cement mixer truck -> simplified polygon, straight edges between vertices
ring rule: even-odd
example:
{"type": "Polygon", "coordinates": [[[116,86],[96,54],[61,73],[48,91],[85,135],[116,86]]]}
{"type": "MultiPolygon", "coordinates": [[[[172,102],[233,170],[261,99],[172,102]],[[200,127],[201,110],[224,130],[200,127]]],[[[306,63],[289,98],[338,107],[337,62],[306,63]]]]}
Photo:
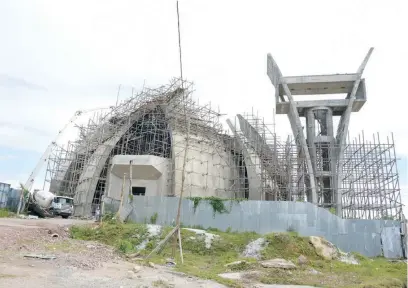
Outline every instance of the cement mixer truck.
{"type": "Polygon", "coordinates": [[[41,217],[52,217],[61,216],[62,218],[66,218],[70,217],[73,213],[73,198],[62,196],[57,196],[50,192],[41,190],[34,190],[34,192],[30,194],[30,198],[28,204],[28,211],[41,217]]]}

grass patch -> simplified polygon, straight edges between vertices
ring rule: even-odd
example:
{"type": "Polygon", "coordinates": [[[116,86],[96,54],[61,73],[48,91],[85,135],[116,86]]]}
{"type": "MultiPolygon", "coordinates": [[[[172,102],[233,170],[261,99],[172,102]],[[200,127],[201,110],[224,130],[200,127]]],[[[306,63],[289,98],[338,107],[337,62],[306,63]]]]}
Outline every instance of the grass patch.
{"type": "Polygon", "coordinates": [[[158,213],[154,213],[150,218],[150,224],[156,224],[158,216],[158,213]]]}
{"type": "Polygon", "coordinates": [[[289,233],[272,233],[265,236],[265,239],[268,244],[264,247],[266,248],[261,252],[262,259],[283,258],[287,260],[291,260],[296,261],[299,255],[305,255],[309,260],[316,259],[316,260],[321,259],[316,253],[314,248],[309,242],[308,237],[303,237],[299,236],[296,232],[291,232],[289,233]]]}
{"type": "Polygon", "coordinates": [[[18,276],[10,274],[4,274],[0,273],[0,279],[5,278],[14,278],[18,277],[18,276]]]}
{"type": "Polygon", "coordinates": [[[78,251],[79,249],[79,248],[73,245],[69,240],[65,240],[65,241],[58,242],[45,245],[45,248],[52,251],[60,251],[68,253],[73,251],[74,250],[78,251]],[[75,248],[75,249],[72,248],[76,247],[75,248]]]}
{"type": "MultiPolygon", "coordinates": [[[[407,268],[406,263],[400,262],[393,263],[383,258],[370,259],[357,254],[353,254],[361,265],[352,265],[337,261],[328,261],[318,256],[308,237],[301,237],[296,232],[284,233],[275,233],[264,235],[266,242],[265,246],[261,253],[261,259],[283,258],[297,264],[297,260],[300,255],[306,256],[309,263],[290,271],[275,269],[265,269],[254,259],[244,259],[240,256],[248,243],[261,236],[252,232],[243,233],[229,232],[222,232],[215,229],[208,229],[207,232],[220,236],[214,238],[210,248],[206,248],[205,236],[183,229],[181,231],[183,247],[184,264],[181,264],[178,251],[175,260],[177,264],[176,270],[205,279],[211,279],[231,287],[242,287],[246,285],[235,281],[221,278],[217,274],[229,272],[258,270],[262,273],[258,276],[250,276],[255,280],[268,284],[281,284],[306,285],[322,287],[387,288],[406,287],[407,268]],[[244,260],[246,262],[228,267],[224,265],[239,260],[244,260]]],[[[164,227],[160,235],[146,242],[147,232],[146,224],[118,223],[113,219],[96,227],[88,226],[75,226],[71,228],[71,236],[77,239],[98,241],[113,246],[122,253],[136,253],[136,246],[145,241],[145,250],[140,251],[142,256],[146,255],[158,245],[156,244],[171,231],[173,227],[164,227]]],[[[174,242],[170,240],[159,255],[154,255],[149,261],[158,264],[165,264],[167,258],[172,257],[172,246],[174,242]]]]}
{"type": "Polygon", "coordinates": [[[92,241],[97,241],[116,247],[119,252],[128,253],[136,252],[136,246],[142,243],[142,241],[146,238],[147,230],[146,226],[142,224],[126,223],[127,224],[108,222],[102,223],[99,227],[83,226],[73,226],[70,230],[71,238],[92,241]]]}
{"type": "Polygon", "coordinates": [[[4,208],[0,208],[0,218],[4,218],[13,217],[15,214],[16,213],[10,212],[8,209],[4,208]]]}
{"type": "Polygon", "coordinates": [[[170,285],[166,282],[162,280],[157,280],[152,282],[153,287],[156,287],[167,288],[174,287],[170,285]]]}

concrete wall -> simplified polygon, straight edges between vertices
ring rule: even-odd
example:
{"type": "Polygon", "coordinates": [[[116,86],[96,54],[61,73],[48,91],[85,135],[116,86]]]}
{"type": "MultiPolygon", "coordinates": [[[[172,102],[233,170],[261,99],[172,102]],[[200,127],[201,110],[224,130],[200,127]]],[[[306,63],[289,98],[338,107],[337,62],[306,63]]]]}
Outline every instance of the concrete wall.
{"type": "MultiPolygon", "coordinates": [[[[224,231],[230,227],[233,231],[254,231],[261,234],[276,232],[285,232],[289,230],[293,230],[304,236],[320,236],[324,237],[345,252],[357,252],[370,257],[383,255],[381,240],[381,234],[385,227],[393,227],[393,231],[399,230],[400,222],[387,220],[364,220],[342,219],[324,209],[307,202],[283,202],[261,201],[245,201],[238,203],[225,203],[226,207],[230,209],[229,213],[213,215],[213,208],[203,200],[194,212],[193,202],[184,198],[182,206],[181,222],[187,226],[199,225],[205,228],[213,227],[224,231]]],[[[170,225],[174,223],[176,217],[178,198],[174,197],[134,197],[133,203],[126,204],[123,210],[126,216],[129,215],[129,219],[136,222],[148,221],[153,214],[158,213],[157,224],[170,225]]],[[[402,257],[401,241],[394,233],[394,237],[387,237],[388,242],[385,255],[390,258],[402,257]]],[[[117,202],[109,200],[109,209],[117,210],[119,206],[117,202]]]]}
{"type": "Polygon", "coordinates": [[[124,172],[127,174],[124,187],[125,195],[128,195],[130,183],[129,178],[130,172],[129,161],[132,160],[132,187],[146,187],[146,196],[168,196],[168,193],[172,184],[167,182],[168,173],[169,159],[150,155],[117,155],[112,158],[112,167],[108,177],[107,186],[108,187],[107,196],[116,200],[120,200],[124,172]]]}
{"type": "MultiPolygon", "coordinates": [[[[223,198],[233,198],[234,196],[230,189],[236,182],[235,179],[238,179],[238,170],[233,162],[229,151],[225,151],[223,147],[224,143],[220,143],[218,139],[210,139],[211,135],[194,135],[190,134],[189,146],[187,154],[185,187],[184,196],[198,196],[202,197],[215,196],[223,198]]],[[[174,190],[176,196],[180,195],[185,146],[185,134],[173,130],[173,155],[175,155],[174,180],[175,187],[174,190]]]]}

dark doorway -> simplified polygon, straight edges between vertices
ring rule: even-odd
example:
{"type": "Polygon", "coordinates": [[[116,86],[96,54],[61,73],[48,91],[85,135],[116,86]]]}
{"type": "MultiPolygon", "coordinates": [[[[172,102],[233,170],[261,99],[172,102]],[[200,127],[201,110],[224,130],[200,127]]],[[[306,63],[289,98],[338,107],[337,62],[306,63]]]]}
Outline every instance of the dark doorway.
{"type": "Polygon", "coordinates": [[[137,196],[145,196],[146,188],[147,187],[132,187],[132,195],[137,196]]]}

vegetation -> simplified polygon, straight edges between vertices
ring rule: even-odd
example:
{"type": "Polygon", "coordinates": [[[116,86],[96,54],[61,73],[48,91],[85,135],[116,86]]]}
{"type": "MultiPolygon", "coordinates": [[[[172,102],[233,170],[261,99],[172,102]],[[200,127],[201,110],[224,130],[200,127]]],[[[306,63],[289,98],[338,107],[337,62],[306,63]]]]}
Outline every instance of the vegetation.
{"type": "Polygon", "coordinates": [[[14,216],[14,213],[9,211],[7,208],[0,208],[0,218],[5,218],[14,216]]]}
{"type": "Polygon", "coordinates": [[[156,224],[158,216],[158,213],[154,213],[150,218],[150,224],[156,224]]]}
{"type": "MultiPolygon", "coordinates": [[[[210,248],[206,248],[204,237],[188,230],[182,229],[184,264],[181,264],[176,254],[176,270],[207,279],[211,279],[232,287],[244,287],[237,281],[229,280],[219,277],[217,274],[234,271],[248,271],[257,270],[262,273],[258,276],[250,275],[260,282],[267,284],[299,284],[322,287],[386,288],[397,287],[406,287],[407,280],[406,263],[402,262],[393,263],[383,258],[370,259],[357,254],[353,256],[359,261],[361,265],[352,265],[337,261],[328,261],[317,255],[308,238],[299,236],[296,232],[282,233],[274,233],[264,236],[266,243],[261,253],[261,259],[283,258],[297,264],[298,255],[305,255],[309,263],[290,271],[270,268],[264,268],[254,259],[245,259],[240,256],[248,243],[261,237],[253,232],[240,233],[234,232],[222,232],[215,229],[210,229],[206,231],[220,236],[214,239],[210,248]],[[224,265],[239,260],[246,260],[238,265],[228,267],[224,265]]],[[[140,251],[140,256],[145,256],[156,247],[157,243],[168,234],[172,227],[164,227],[160,235],[148,239],[147,227],[143,224],[125,223],[118,223],[114,218],[95,227],[75,226],[71,229],[72,238],[87,240],[96,240],[115,247],[122,253],[136,253],[136,246],[143,242],[147,243],[144,250],[140,251]]],[[[160,255],[156,255],[148,260],[158,264],[165,264],[165,259],[172,256],[171,240],[164,248],[160,255]]],[[[159,287],[164,283],[156,283],[159,287]]]]}
{"type": "Polygon", "coordinates": [[[165,282],[166,281],[161,280],[157,280],[155,281],[151,284],[155,287],[167,288],[174,287],[170,285],[165,282]]]}
{"type": "Polygon", "coordinates": [[[194,212],[195,214],[197,208],[202,201],[205,201],[211,205],[213,210],[213,216],[214,218],[216,213],[222,214],[225,213],[230,213],[233,203],[239,203],[239,202],[247,200],[248,199],[233,198],[235,199],[228,199],[211,196],[212,197],[188,197],[187,199],[193,201],[194,205],[194,212]],[[225,207],[225,202],[229,202],[230,206],[228,210],[226,206],[225,207]]]}

